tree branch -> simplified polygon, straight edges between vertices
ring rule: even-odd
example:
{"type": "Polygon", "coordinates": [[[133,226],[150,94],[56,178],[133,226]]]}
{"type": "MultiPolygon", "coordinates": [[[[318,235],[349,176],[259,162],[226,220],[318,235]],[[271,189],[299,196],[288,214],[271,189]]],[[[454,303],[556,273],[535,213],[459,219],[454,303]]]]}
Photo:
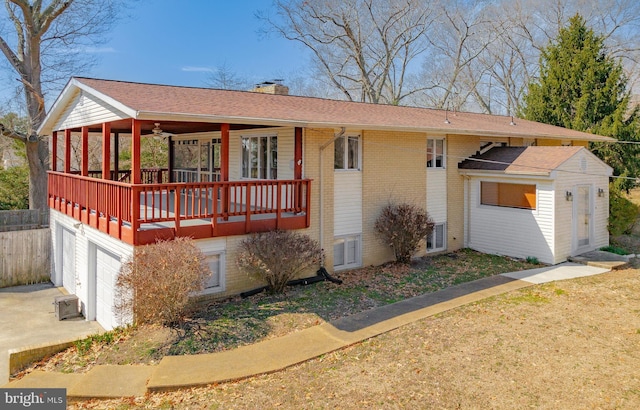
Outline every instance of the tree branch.
{"type": "Polygon", "coordinates": [[[16,131],[12,129],[8,129],[3,125],[5,124],[0,123],[0,135],[20,141],[24,143],[28,142],[28,137],[24,134],[16,131]]]}

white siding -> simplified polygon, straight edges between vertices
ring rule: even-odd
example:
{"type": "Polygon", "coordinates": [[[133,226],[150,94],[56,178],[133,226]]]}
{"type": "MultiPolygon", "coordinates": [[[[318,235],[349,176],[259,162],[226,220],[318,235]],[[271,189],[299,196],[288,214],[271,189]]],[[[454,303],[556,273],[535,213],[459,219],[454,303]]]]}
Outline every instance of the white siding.
{"type": "Polygon", "coordinates": [[[465,218],[468,218],[468,246],[481,252],[495,253],[524,258],[532,255],[542,262],[554,264],[563,262],[571,256],[608,245],[608,177],[611,169],[584,148],[574,155],[546,178],[529,179],[516,176],[472,176],[465,189],[467,189],[465,218]],[[480,205],[480,180],[517,183],[537,183],[537,209],[533,211],[480,205]],[[578,249],[574,224],[575,216],[575,201],[566,200],[566,192],[571,192],[576,198],[578,186],[589,186],[591,191],[591,211],[593,215],[590,245],[578,249]],[[598,196],[598,189],[604,189],[604,196],[598,196]]]}
{"type": "Polygon", "coordinates": [[[362,172],[358,171],[341,171],[339,170],[334,172],[334,237],[345,235],[362,233],[362,222],[363,218],[362,209],[362,172]]]}
{"type": "Polygon", "coordinates": [[[72,128],[89,125],[99,124],[126,118],[130,118],[126,114],[88,94],[80,92],[75,97],[65,109],[52,129],[63,129],[72,128]]]}
{"type": "Polygon", "coordinates": [[[238,180],[242,179],[241,175],[242,159],[242,137],[257,136],[278,136],[278,164],[277,173],[278,179],[288,180],[293,179],[294,173],[293,165],[295,145],[294,128],[278,128],[274,129],[263,129],[236,131],[230,131],[229,166],[230,180],[238,180]]]}
{"type": "Polygon", "coordinates": [[[556,172],[556,201],[557,205],[555,226],[557,241],[556,256],[559,261],[567,260],[566,258],[589,250],[593,250],[608,245],[609,241],[608,228],[609,203],[608,196],[608,170],[607,166],[586,150],[583,150],[562,165],[556,172]],[[592,189],[593,231],[592,242],[588,248],[578,249],[575,243],[574,220],[573,210],[574,202],[566,200],[565,196],[567,191],[573,192],[574,197],[577,193],[575,188],[579,185],[590,185],[592,189]],[[605,191],[605,195],[601,198],[597,194],[599,187],[605,191]]]}
{"type": "Polygon", "coordinates": [[[446,222],[447,218],[447,194],[446,173],[446,169],[427,169],[427,180],[426,184],[427,190],[427,196],[426,201],[427,211],[433,221],[437,223],[446,222]]]}
{"type": "MultiPolygon", "coordinates": [[[[97,260],[96,256],[91,254],[91,248],[96,249],[96,244],[116,257],[123,262],[133,254],[133,247],[112,237],[86,225],[77,225],[78,221],[51,208],[50,213],[50,225],[52,230],[53,246],[52,271],[57,279],[61,268],[60,253],[61,249],[59,239],[61,235],[56,231],[61,228],[70,230],[75,233],[75,249],[76,285],[75,294],[79,297],[82,314],[87,318],[87,307],[95,305],[95,300],[91,300],[90,289],[91,285],[90,281],[95,281],[95,277],[90,278],[90,275],[96,275],[95,264],[97,260]]],[[[113,313],[111,325],[116,324],[117,320],[113,313]]],[[[109,326],[109,322],[103,325],[109,326]]]]}
{"type": "Polygon", "coordinates": [[[540,261],[546,263],[555,263],[553,252],[554,247],[553,216],[554,199],[552,182],[548,180],[532,180],[508,178],[486,178],[472,178],[470,182],[469,209],[469,247],[482,252],[505,255],[520,258],[535,257],[540,261]],[[537,208],[533,210],[519,209],[484,205],[480,204],[480,180],[500,182],[533,184],[537,184],[537,208]]]}
{"type": "Polygon", "coordinates": [[[59,264],[62,273],[61,274],[62,279],[61,284],[71,294],[75,293],[76,283],[77,280],[76,275],[76,260],[75,256],[76,242],[75,232],[69,229],[60,226],[59,231],[61,247],[61,251],[58,256],[59,256],[61,260],[59,264]]]}

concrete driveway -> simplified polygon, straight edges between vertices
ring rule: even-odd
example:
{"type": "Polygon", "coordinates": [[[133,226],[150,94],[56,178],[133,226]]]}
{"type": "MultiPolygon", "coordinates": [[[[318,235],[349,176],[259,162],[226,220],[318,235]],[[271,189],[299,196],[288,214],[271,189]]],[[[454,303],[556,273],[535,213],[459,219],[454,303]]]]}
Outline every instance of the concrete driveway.
{"type": "Polygon", "coordinates": [[[80,339],[92,334],[100,333],[104,331],[98,323],[94,321],[89,322],[81,318],[68,319],[61,321],[57,320],[55,314],[54,298],[64,294],[61,290],[48,283],[0,289],[0,387],[8,382],[9,372],[9,360],[8,351],[13,349],[54,344],[80,339]]]}

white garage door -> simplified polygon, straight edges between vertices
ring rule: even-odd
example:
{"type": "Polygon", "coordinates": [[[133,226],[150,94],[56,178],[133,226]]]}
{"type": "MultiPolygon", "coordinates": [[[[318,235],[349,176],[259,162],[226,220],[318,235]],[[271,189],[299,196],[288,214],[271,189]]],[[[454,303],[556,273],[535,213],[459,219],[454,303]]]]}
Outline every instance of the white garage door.
{"type": "Polygon", "coordinates": [[[105,329],[110,330],[117,326],[117,321],[113,310],[114,300],[114,292],[115,282],[121,266],[121,262],[119,257],[99,247],[96,247],[96,319],[105,329]]]}
{"type": "Polygon", "coordinates": [[[75,234],[68,229],[62,228],[62,249],[60,253],[61,257],[62,280],[63,287],[71,294],[75,294],[76,286],[75,263],[75,234]]]}

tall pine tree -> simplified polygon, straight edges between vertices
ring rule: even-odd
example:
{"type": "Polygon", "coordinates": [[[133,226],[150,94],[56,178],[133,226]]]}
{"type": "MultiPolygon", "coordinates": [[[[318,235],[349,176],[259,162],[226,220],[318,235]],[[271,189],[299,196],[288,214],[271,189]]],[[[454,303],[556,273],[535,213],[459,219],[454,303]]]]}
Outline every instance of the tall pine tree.
{"type": "MultiPolygon", "coordinates": [[[[614,137],[622,141],[639,141],[640,121],[638,107],[630,108],[630,93],[627,89],[627,80],[620,62],[607,55],[603,37],[595,34],[593,30],[587,27],[584,19],[579,14],[569,19],[569,26],[560,30],[557,41],[551,43],[541,52],[539,81],[530,84],[525,98],[523,112],[525,118],[562,127],[614,137]]],[[[591,145],[592,151],[612,167],[616,175],[638,177],[640,166],[640,145],[619,143],[595,143],[591,145]]],[[[633,181],[629,180],[623,186],[627,189],[633,185],[633,181]]]]}

